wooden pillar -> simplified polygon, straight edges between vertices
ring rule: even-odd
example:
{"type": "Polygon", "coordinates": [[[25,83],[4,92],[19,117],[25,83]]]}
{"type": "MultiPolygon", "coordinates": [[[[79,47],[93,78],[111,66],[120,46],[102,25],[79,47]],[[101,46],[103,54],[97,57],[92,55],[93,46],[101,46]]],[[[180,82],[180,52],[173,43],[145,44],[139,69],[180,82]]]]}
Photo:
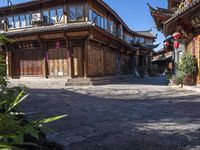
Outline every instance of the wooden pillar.
{"type": "Polygon", "coordinates": [[[83,58],[84,56],[83,60],[85,61],[83,61],[84,65],[84,77],[87,78],[88,76],[88,49],[90,48],[89,43],[89,39],[88,36],[85,40],[84,45],[84,53],[83,58]]]}
{"type": "Polygon", "coordinates": [[[43,43],[42,46],[44,49],[43,48],[44,56],[44,77],[47,78],[48,78],[49,73],[48,60],[48,48],[47,43],[43,43]]]}
{"type": "Polygon", "coordinates": [[[11,51],[6,51],[6,73],[7,77],[11,77],[12,76],[11,73],[11,66],[12,68],[11,59],[11,51]]]}
{"type": "Polygon", "coordinates": [[[38,41],[40,46],[40,49],[43,53],[43,68],[42,66],[43,72],[43,77],[46,78],[47,78],[47,60],[48,62],[46,55],[47,55],[46,51],[47,53],[46,49],[46,45],[45,47],[44,43],[40,37],[38,37],[38,41]]]}
{"type": "Polygon", "coordinates": [[[67,75],[68,77],[72,77],[72,53],[70,43],[66,34],[64,33],[63,35],[65,40],[67,53],[67,59],[66,57],[67,61],[67,66],[68,64],[67,71],[67,75]]]}
{"type": "Polygon", "coordinates": [[[136,69],[139,65],[139,50],[138,51],[137,49],[135,58],[136,62],[136,69]]]}
{"type": "Polygon", "coordinates": [[[105,57],[107,56],[105,56],[108,45],[108,43],[105,47],[104,45],[103,54],[103,73],[104,71],[103,75],[106,75],[106,58],[105,57]]]}

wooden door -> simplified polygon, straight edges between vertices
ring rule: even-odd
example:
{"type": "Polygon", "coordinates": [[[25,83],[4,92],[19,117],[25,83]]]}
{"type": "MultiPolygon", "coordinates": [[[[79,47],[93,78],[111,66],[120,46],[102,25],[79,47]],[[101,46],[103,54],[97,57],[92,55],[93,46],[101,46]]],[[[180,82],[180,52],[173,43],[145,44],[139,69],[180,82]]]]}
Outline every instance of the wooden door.
{"type": "Polygon", "coordinates": [[[74,73],[74,77],[83,77],[83,73],[84,75],[83,70],[83,51],[82,47],[73,47],[73,68],[74,72],[72,73],[74,73]]]}
{"type": "Polygon", "coordinates": [[[43,54],[41,50],[37,50],[36,49],[32,50],[20,50],[16,52],[13,53],[13,62],[14,66],[13,67],[15,71],[15,76],[42,76],[43,74],[43,54]]]}
{"type": "Polygon", "coordinates": [[[115,63],[115,53],[111,51],[105,51],[105,73],[108,75],[114,75],[115,73],[115,66],[116,68],[115,63]]]}
{"type": "Polygon", "coordinates": [[[49,75],[52,76],[67,76],[67,69],[68,71],[67,66],[68,66],[67,61],[67,52],[66,48],[62,48],[58,49],[49,49],[48,52],[48,65],[49,75]]]}

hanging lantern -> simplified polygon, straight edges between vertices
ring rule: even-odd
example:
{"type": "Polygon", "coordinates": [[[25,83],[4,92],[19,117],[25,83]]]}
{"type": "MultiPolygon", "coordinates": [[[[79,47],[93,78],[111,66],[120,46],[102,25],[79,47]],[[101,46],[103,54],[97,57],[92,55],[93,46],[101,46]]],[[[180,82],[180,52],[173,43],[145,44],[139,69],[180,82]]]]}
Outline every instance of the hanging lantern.
{"type": "Polygon", "coordinates": [[[177,49],[179,48],[180,44],[178,41],[174,41],[174,48],[177,49]]]}
{"type": "Polygon", "coordinates": [[[164,46],[167,47],[169,47],[170,43],[169,45],[169,42],[164,42],[164,46]]]}
{"type": "Polygon", "coordinates": [[[58,40],[55,44],[55,48],[58,49],[62,46],[59,45],[61,45],[59,41],[58,40]]]}
{"type": "Polygon", "coordinates": [[[173,35],[173,38],[176,39],[180,39],[181,37],[181,33],[177,32],[176,31],[173,35]]]}

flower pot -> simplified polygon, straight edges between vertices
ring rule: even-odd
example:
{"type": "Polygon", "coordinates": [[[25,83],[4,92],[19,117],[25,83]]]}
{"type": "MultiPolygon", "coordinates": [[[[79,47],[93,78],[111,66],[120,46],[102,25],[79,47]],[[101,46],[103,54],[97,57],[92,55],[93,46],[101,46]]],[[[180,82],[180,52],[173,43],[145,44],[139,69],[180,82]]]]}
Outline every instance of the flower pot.
{"type": "Polygon", "coordinates": [[[189,74],[185,75],[185,76],[183,80],[183,84],[186,85],[190,86],[195,84],[194,80],[194,76],[189,74]]]}

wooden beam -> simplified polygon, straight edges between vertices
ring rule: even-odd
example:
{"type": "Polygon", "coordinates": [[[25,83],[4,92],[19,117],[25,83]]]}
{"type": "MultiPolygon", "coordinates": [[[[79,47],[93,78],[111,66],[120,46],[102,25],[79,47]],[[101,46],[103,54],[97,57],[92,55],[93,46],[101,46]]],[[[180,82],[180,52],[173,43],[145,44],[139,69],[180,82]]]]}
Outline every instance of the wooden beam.
{"type": "Polygon", "coordinates": [[[72,54],[70,44],[68,37],[66,33],[63,33],[63,36],[65,40],[67,52],[67,59],[66,57],[68,64],[67,62],[68,66],[67,69],[67,73],[68,77],[72,77],[72,54]]]}
{"type": "Polygon", "coordinates": [[[7,49],[6,54],[6,73],[7,77],[11,77],[12,76],[11,73],[11,69],[12,65],[11,62],[12,64],[11,59],[11,51],[8,51],[7,49]]]}
{"type": "Polygon", "coordinates": [[[87,78],[88,76],[88,49],[90,48],[89,43],[89,37],[87,37],[84,42],[84,51],[83,56],[84,70],[84,77],[87,78]]]}
{"type": "Polygon", "coordinates": [[[48,67],[48,63],[47,65],[48,59],[49,58],[45,55],[48,55],[47,50],[47,48],[44,44],[44,42],[40,36],[37,36],[37,40],[38,40],[40,46],[40,50],[43,51],[43,77],[46,78],[47,78],[48,74],[48,69],[47,71],[48,67]]]}

